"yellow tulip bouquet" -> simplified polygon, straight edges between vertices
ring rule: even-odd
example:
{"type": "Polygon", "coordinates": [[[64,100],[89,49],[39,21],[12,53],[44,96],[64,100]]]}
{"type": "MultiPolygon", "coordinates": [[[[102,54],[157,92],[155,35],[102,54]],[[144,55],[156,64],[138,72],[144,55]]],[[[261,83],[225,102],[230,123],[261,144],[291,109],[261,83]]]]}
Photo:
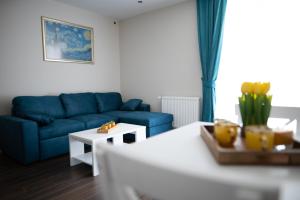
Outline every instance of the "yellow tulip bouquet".
{"type": "Polygon", "coordinates": [[[244,127],[250,125],[267,125],[267,122],[270,114],[271,108],[271,106],[272,96],[267,94],[270,88],[270,84],[269,82],[265,83],[255,82],[256,83],[248,82],[244,82],[241,87],[242,95],[239,99],[239,104],[243,125],[244,127]]]}

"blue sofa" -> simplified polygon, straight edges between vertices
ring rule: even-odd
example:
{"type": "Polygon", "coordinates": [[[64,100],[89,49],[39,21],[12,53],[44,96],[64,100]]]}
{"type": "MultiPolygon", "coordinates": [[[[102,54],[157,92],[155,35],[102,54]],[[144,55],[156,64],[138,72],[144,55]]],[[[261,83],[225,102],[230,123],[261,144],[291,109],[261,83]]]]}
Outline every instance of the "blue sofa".
{"type": "Polygon", "coordinates": [[[128,123],[147,126],[147,138],[172,129],[173,115],[165,113],[150,112],[150,105],[141,103],[134,108],[122,109],[124,106],[120,93],[110,92],[108,93],[88,93],[62,94],[58,96],[22,96],[14,98],[12,102],[12,116],[0,116],[0,147],[4,153],[16,160],[24,164],[28,164],[39,160],[43,160],[63,154],[67,153],[69,149],[68,134],[73,132],[82,131],[82,130],[96,128],[109,121],[128,123]]]}

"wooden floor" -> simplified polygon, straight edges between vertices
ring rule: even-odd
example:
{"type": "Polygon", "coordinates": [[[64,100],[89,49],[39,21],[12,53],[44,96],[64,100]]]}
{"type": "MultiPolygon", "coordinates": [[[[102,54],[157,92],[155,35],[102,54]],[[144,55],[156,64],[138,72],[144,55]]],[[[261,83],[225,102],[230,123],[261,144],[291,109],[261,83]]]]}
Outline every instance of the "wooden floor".
{"type": "Polygon", "coordinates": [[[31,199],[29,200],[44,199],[67,200],[69,199],[76,200],[84,199],[89,200],[101,200],[100,192],[101,186],[99,180],[101,176],[93,177],[92,174],[91,167],[84,164],[82,164],[72,167],[69,166],[69,159],[68,155],[41,162],[38,162],[28,166],[21,165],[12,160],[0,152],[0,200],[14,200],[31,199]]]}

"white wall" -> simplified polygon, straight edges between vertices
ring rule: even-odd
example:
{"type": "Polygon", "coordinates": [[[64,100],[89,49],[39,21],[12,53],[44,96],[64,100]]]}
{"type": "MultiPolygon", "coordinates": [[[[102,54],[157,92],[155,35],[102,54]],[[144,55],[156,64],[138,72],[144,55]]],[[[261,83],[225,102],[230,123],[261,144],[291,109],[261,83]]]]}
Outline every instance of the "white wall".
{"type": "Polygon", "coordinates": [[[120,46],[121,68],[121,90],[126,99],[131,98],[142,98],[145,102],[150,103],[153,111],[160,111],[160,105],[157,96],[164,95],[189,96],[202,96],[201,77],[200,61],[198,49],[197,27],[196,14],[196,4],[194,0],[148,13],[120,22],[120,46]]]}
{"type": "Polygon", "coordinates": [[[21,95],[39,95],[58,94],[64,92],[97,91],[120,91],[120,70],[118,25],[113,25],[113,20],[75,7],[53,1],[42,0],[1,0],[0,9],[0,114],[8,114],[10,111],[12,98],[21,95]],[[89,26],[94,28],[95,48],[95,65],[85,64],[50,62],[43,61],[42,47],[41,16],[45,16],[63,20],[82,25],[89,26]]]}

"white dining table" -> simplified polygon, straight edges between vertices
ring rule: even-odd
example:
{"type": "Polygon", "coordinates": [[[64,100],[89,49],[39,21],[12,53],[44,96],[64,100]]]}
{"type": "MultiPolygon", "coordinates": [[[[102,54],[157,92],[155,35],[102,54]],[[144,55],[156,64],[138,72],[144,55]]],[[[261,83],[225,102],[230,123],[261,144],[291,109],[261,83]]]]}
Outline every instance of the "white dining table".
{"type": "Polygon", "coordinates": [[[281,199],[300,199],[300,166],[269,166],[241,165],[221,165],[217,163],[205,143],[201,138],[200,127],[203,125],[208,125],[211,123],[200,122],[196,122],[189,125],[178,128],[150,138],[143,142],[125,146],[124,147],[128,153],[133,154],[137,158],[151,163],[155,163],[163,166],[195,176],[204,177],[216,180],[231,182],[237,185],[241,185],[245,184],[249,185],[253,185],[268,189],[280,188],[285,190],[281,194],[281,199]]]}

